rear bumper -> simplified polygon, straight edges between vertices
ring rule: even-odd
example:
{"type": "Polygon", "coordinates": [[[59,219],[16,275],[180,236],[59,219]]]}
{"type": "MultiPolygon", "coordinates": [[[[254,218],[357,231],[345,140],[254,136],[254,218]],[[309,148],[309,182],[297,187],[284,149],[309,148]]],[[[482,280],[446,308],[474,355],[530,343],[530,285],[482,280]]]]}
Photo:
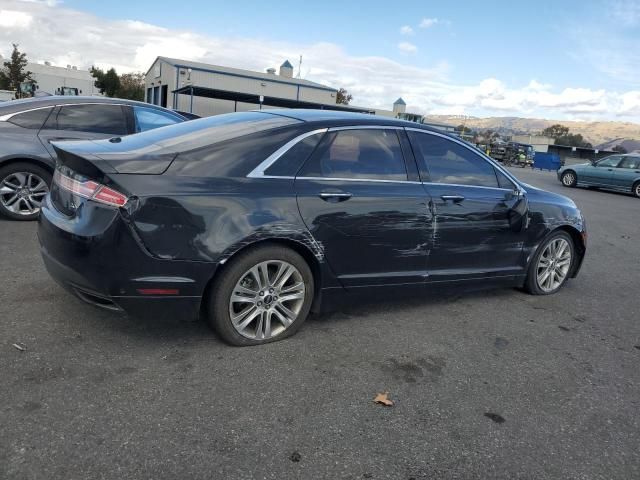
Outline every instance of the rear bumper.
{"type": "Polygon", "coordinates": [[[198,315],[204,290],[215,271],[215,264],[206,262],[195,262],[161,259],[152,256],[134,237],[125,221],[117,210],[100,214],[91,214],[71,220],[53,208],[48,197],[44,201],[39,219],[38,234],[43,261],[50,275],[63,287],[85,302],[104,309],[122,311],[135,316],[172,316],[180,318],[193,318],[198,315]],[[94,223],[103,221],[104,225],[94,223]]]}

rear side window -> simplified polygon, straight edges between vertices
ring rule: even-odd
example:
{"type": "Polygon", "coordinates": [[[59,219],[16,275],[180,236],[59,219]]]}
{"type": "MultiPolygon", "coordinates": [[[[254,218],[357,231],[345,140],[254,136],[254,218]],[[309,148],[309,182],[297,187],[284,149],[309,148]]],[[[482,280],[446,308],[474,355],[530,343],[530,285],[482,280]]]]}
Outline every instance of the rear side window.
{"type": "Polygon", "coordinates": [[[303,177],[315,177],[375,180],[407,181],[407,173],[397,133],[394,129],[355,129],[343,130],[329,134],[325,137],[313,156],[305,165],[299,175],[303,177]]]}
{"type": "Polygon", "coordinates": [[[47,122],[47,126],[52,125],[52,128],[60,130],[69,130],[103,134],[122,135],[127,135],[125,116],[121,105],[99,104],[92,104],[90,105],[79,105],[63,106],[51,117],[55,117],[54,121],[47,122]]]}
{"type": "Polygon", "coordinates": [[[270,176],[295,176],[300,168],[313,152],[324,134],[324,132],[308,136],[300,141],[279,158],[276,162],[266,169],[264,174],[270,176]]]}
{"type": "Polygon", "coordinates": [[[54,107],[49,108],[44,108],[25,112],[13,115],[8,121],[23,128],[39,130],[43,125],[54,107]]]}
{"type": "Polygon", "coordinates": [[[173,124],[178,123],[181,121],[177,116],[161,111],[153,109],[141,107],[134,107],[134,112],[136,124],[136,132],[138,133],[173,124]]]}
{"type": "Polygon", "coordinates": [[[621,163],[620,162],[619,168],[635,169],[640,169],[640,157],[624,157],[624,158],[621,163]]]}
{"type": "Polygon", "coordinates": [[[428,176],[423,180],[435,183],[491,187],[498,187],[498,180],[493,166],[478,154],[467,148],[451,140],[435,135],[410,131],[409,136],[422,172],[428,176]]]}

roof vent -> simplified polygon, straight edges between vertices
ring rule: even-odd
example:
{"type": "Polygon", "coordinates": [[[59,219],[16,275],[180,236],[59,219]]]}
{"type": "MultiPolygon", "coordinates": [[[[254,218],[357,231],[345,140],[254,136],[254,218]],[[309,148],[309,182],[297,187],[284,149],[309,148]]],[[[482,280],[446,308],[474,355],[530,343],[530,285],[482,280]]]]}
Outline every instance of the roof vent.
{"type": "Polygon", "coordinates": [[[44,65],[49,66],[51,66],[51,62],[50,61],[46,61],[45,60],[44,65]]]}
{"type": "Polygon", "coordinates": [[[274,68],[269,68],[265,70],[267,71],[266,72],[271,75],[275,75],[276,73],[276,69],[274,68]]]}

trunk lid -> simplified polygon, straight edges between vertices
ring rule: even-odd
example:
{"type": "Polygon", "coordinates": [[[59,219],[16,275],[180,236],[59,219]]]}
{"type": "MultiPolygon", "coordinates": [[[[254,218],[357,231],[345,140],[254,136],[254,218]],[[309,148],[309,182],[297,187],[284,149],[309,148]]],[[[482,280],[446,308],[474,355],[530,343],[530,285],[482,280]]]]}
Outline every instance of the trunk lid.
{"type": "Polygon", "coordinates": [[[51,142],[60,162],[75,170],[74,165],[83,165],[88,162],[92,164],[99,170],[105,173],[138,174],[158,175],[165,172],[177,155],[156,144],[141,141],[134,136],[127,137],[115,137],[105,140],[70,141],[51,142]]]}

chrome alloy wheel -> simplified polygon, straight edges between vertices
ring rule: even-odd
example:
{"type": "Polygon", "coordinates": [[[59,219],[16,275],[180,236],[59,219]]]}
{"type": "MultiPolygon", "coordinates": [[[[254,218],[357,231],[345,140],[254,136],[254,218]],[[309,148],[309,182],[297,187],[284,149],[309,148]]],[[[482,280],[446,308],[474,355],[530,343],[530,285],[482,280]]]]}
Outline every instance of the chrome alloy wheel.
{"type": "Polygon", "coordinates": [[[576,179],[574,174],[572,172],[568,172],[562,175],[562,182],[564,185],[569,187],[573,185],[576,179]]]}
{"type": "Polygon", "coordinates": [[[40,177],[34,173],[26,172],[14,172],[5,177],[0,183],[0,201],[3,207],[14,214],[23,215],[32,215],[40,212],[40,205],[45,196],[49,191],[47,183],[40,177]]]}
{"type": "Polygon", "coordinates": [[[539,258],[536,270],[536,276],[539,288],[545,292],[551,292],[559,288],[567,277],[571,265],[572,257],[571,248],[567,240],[563,238],[556,238],[547,244],[539,258]]]}
{"type": "Polygon", "coordinates": [[[236,284],[231,295],[229,303],[229,314],[233,326],[240,335],[253,340],[264,340],[277,336],[286,330],[297,318],[305,302],[306,289],[303,277],[296,267],[287,262],[279,260],[271,260],[259,263],[244,273],[236,284]]]}

